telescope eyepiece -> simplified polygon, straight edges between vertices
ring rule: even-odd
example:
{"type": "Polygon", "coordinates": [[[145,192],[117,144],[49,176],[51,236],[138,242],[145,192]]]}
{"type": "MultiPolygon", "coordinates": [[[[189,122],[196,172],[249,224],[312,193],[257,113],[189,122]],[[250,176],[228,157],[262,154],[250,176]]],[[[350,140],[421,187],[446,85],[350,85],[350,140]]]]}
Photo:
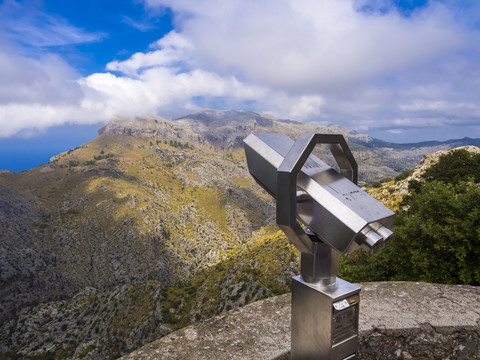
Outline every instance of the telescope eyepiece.
{"type": "Polygon", "coordinates": [[[375,222],[365,226],[355,239],[358,246],[368,252],[372,253],[381,248],[385,246],[390,240],[393,234],[393,232],[379,222],[375,222]]]}

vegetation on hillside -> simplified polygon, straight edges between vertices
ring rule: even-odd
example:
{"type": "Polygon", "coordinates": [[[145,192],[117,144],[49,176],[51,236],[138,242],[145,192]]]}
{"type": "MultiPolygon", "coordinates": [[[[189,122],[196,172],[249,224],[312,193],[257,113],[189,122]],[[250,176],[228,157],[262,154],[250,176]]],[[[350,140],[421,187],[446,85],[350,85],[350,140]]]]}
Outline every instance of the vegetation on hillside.
{"type": "MultiPolygon", "coordinates": [[[[187,138],[158,138],[103,134],[89,143],[56,156],[50,163],[22,173],[8,173],[0,175],[0,358],[17,356],[23,359],[86,357],[93,359],[109,359],[133,350],[169,330],[162,324],[163,290],[171,286],[181,289],[202,270],[206,277],[220,275],[215,270],[225,261],[230,265],[235,261],[228,259],[232,251],[251,244],[276,231],[265,227],[271,220],[271,199],[251,180],[240,152],[215,151],[208,144],[191,146],[187,138]],[[103,305],[84,315],[78,325],[70,310],[94,303],[103,305]],[[94,288],[98,293],[94,296],[75,300],[74,296],[86,288],[94,288]],[[133,302],[135,288],[145,288],[144,302],[133,302]],[[63,328],[72,326],[75,340],[65,338],[63,328]],[[51,318],[44,316],[43,304],[48,304],[51,318]],[[138,321],[124,322],[132,314],[138,321]],[[108,300],[112,294],[117,302],[108,300]],[[125,309],[115,304],[126,304],[125,309]],[[132,290],[123,287],[131,284],[132,290]]],[[[205,314],[215,314],[274,293],[272,289],[279,287],[288,291],[284,276],[275,267],[271,276],[279,276],[281,285],[255,286],[253,282],[237,288],[236,281],[242,281],[230,273],[232,293],[217,291],[217,283],[211,281],[208,289],[203,286],[198,289],[215,303],[206,303],[205,314]]],[[[196,308],[175,316],[181,324],[203,317],[203,304],[193,304],[196,308]]]]}
{"type": "Polygon", "coordinates": [[[290,292],[291,277],[298,272],[297,265],[298,252],[280,231],[270,235],[268,230],[262,230],[258,237],[230,251],[225,259],[212,266],[201,269],[198,273],[167,288],[159,281],[138,282],[117,287],[113,291],[99,292],[93,288],[87,288],[72,299],[39,305],[29,311],[23,311],[16,320],[4,325],[0,341],[8,350],[0,353],[0,359],[63,359],[67,358],[114,359],[162,336],[171,331],[260,299],[290,292]]]}
{"type": "Polygon", "coordinates": [[[191,278],[179,283],[175,286],[164,290],[165,301],[162,314],[164,322],[172,329],[178,329],[196,321],[208,318],[257,300],[290,292],[291,277],[298,273],[298,251],[279,230],[277,233],[263,237],[256,241],[245,245],[231,251],[227,259],[218,263],[214,266],[204,269],[191,278]]]}
{"type": "Polygon", "coordinates": [[[403,199],[394,227],[395,237],[386,248],[372,255],[360,252],[355,253],[343,258],[340,275],[347,280],[355,282],[394,280],[424,281],[438,283],[480,285],[480,268],[478,261],[480,254],[480,170],[480,154],[473,154],[465,150],[456,150],[441,156],[438,162],[429,168],[422,174],[421,179],[411,181],[409,186],[410,194],[403,199]]]}

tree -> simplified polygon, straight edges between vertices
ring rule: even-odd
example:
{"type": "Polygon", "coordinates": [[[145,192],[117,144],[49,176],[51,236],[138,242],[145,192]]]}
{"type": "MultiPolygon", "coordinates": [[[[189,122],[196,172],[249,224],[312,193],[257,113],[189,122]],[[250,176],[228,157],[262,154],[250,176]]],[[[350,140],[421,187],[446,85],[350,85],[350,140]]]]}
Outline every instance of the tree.
{"type": "Polygon", "coordinates": [[[405,264],[410,266],[409,270],[415,279],[431,282],[447,283],[480,284],[480,266],[478,262],[480,251],[480,189],[474,182],[462,182],[455,185],[436,181],[424,184],[421,192],[412,198],[408,211],[399,214],[395,228],[397,240],[403,243],[405,264]]]}
{"type": "MultiPolygon", "coordinates": [[[[408,202],[408,210],[402,210],[398,212],[394,228],[395,237],[386,248],[372,255],[359,252],[342,258],[340,276],[354,282],[395,280],[424,281],[438,283],[480,285],[480,267],[478,259],[480,258],[480,188],[474,181],[461,181],[454,183],[458,178],[450,183],[436,180],[415,183],[415,191],[411,193],[408,202]]],[[[472,178],[465,172],[465,178],[472,178]]]]}
{"type": "Polygon", "coordinates": [[[428,182],[434,180],[457,184],[461,181],[471,180],[477,183],[480,182],[480,153],[473,153],[463,149],[457,149],[441,156],[438,162],[430,167],[423,173],[422,178],[428,182]]]}

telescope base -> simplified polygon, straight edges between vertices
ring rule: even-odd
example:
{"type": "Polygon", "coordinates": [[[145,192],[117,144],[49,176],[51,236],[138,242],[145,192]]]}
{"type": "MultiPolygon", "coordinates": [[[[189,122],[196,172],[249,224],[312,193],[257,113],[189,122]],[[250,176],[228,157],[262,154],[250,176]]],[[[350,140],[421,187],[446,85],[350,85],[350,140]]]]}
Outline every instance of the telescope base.
{"type": "Polygon", "coordinates": [[[292,308],[291,331],[291,360],[307,360],[311,359],[322,360],[347,360],[357,359],[356,354],[358,343],[359,299],[360,287],[338,278],[333,286],[325,286],[305,282],[301,276],[294,276],[292,280],[292,308]]]}

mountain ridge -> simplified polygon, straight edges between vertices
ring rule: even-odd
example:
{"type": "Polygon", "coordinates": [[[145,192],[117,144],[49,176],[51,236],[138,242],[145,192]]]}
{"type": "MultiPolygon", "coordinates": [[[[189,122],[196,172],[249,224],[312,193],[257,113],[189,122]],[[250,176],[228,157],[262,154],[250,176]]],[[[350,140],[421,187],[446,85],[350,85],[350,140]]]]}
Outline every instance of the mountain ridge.
{"type": "MultiPolygon", "coordinates": [[[[302,132],[332,133],[344,135],[359,165],[359,179],[361,183],[369,183],[388,177],[394,177],[404,171],[414,168],[423,157],[433,152],[459,146],[480,144],[480,139],[472,139],[468,138],[443,141],[432,141],[404,144],[392,143],[373,138],[366,134],[359,133],[336,124],[324,125],[309,123],[303,123],[288,119],[280,119],[268,114],[258,113],[250,111],[216,110],[205,110],[172,120],[167,120],[152,115],[131,119],[116,118],[100,129],[99,133],[130,135],[148,138],[164,134],[189,143],[210,146],[219,151],[237,151],[243,149],[243,139],[251,133],[256,132],[282,132],[295,139],[302,132]]],[[[334,159],[328,154],[327,147],[322,147],[323,160],[334,166],[334,159]]]]}
{"type": "Polygon", "coordinates": [[[430,147],[446,145],[455,147],[464,146],[480,146],[480,138],[475,138],[465,137],[460,139],[452,139],[441,141],[424,141],[412,143],[398,143],[390,142],[375,138],[370,138],[373,139],[369,142],[357,142],[358,144],[373,148],[385,148],[404,149],[408,149],[422,147],[430,147]]]}

